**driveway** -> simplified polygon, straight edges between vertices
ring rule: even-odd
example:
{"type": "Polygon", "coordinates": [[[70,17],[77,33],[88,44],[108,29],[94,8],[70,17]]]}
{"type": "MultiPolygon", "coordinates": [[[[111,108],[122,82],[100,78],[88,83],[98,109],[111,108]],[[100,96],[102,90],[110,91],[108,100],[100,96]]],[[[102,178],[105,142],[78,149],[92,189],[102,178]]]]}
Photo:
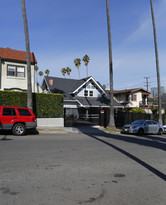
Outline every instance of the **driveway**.
{"type": "Polygon", "coordinates": [[[14,204],[15,205],[27,205],[31,204],[38,205],[73,205],[80,204],[111,205],[138,205],[142,204],[147,205],[165,205],[166,197],[165,193],[166,187],[166,135],[161,136],[153,135],[140,137],[131,135],[107,134],[101,131],[91,132],[87,134],[74,133],[62,134],[43,134],[29,135],[18,137],[9,134],[6,136],[0,135],[0,154],[1,158],[0,163],[0,197],[2,205],[14,204]]]}

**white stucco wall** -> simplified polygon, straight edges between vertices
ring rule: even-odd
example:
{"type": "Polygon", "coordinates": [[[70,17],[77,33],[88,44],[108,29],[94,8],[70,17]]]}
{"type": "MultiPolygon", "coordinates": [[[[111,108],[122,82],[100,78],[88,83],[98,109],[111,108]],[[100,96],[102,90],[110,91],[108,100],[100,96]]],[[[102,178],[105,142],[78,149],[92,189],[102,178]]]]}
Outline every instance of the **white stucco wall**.
{"type": "MultiPolygon", "coordinates": [[[[137,93],[133,93],[129,95],[128,100],[128,102],[126,99],[126,94],[121,94],[117,96],[116,97],[117,101],[120,103],[125,103],[129,102],[128,103],[126,106],[127,107],[139,107],[140,103],[141,102],[143,101],[142,96],[142,92],[135,92],[137,93]],[[132,95],[136,95],[136,101],[132,101],[131,98],[132,100],[132,95]]],[[[145,102],[147,103],[147,99],[145,102]]]]}
{"type": "Polygon", "coordinates": [[[64,118],[37,118],[37,127],[40,127],[38,128],[43,127],[50,127],[48,128],[55,127],[64,127],[64,118]]]}
{"type": "Polygon", "coordinates": [[[88,97],[90,97],[92,96],[89,96],[89,91],[93,91],[93,96],[92,97],[101,97],[101,93],[93,86],[91,82],[89,82],[86,86],[86,87],[80,89],[76,94],[76,96],[83,97],[84,97],[84,91],[87,90],[88,92],[88,97]]]}
{"type": "MultiPolygon", "coordinates": [[[[3,64],[2,62],[2,68],[1,75],[2,73],[1,84],[1,90],[15,88],[24,89],[22,90],[27,90],[27,65],[22,63],[6,62],[6,60],[3,64]],[[25,77],[21,77],[7,76],[7,65],[8,65],[24,66],[25,68],[25,77]]],[[[31,65],[31,72],[32,86],[32,90],[34,93],[34,65],[31,65]]]]}

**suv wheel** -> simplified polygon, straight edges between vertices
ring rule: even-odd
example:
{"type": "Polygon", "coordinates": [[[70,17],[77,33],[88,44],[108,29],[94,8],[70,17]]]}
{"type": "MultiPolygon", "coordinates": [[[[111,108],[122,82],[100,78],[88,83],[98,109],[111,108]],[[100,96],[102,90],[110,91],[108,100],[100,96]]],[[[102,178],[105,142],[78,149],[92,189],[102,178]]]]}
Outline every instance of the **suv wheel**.
{"type": "Polygon", "coordinates": [[[12,133],[17,136],[21,136],[25,134],[26,130],[25,125],[21,123],[18,123],[14,125],[12,129],[12,133]]]}

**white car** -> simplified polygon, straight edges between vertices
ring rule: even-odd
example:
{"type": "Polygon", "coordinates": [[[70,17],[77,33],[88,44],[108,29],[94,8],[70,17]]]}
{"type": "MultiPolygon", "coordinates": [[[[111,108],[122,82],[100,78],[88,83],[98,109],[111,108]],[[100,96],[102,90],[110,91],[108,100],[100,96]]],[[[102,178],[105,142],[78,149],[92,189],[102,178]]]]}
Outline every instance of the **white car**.
{"type": "Polygon", "coordinates": [[[163,132],[166,133],[166,125],[163,125],[163,132]]]}
{"type": "Polygon", "coordinates": [[[123,133],[129,133],[141,135],[145,134],[149,134],[149,133],[153,134],[157,134],[162,135],[162,134],[164,131],[163,126],[159,123],[153,120],[137,120],[131,123],[132,124],[124,125],[122,132],[123,133]]]}

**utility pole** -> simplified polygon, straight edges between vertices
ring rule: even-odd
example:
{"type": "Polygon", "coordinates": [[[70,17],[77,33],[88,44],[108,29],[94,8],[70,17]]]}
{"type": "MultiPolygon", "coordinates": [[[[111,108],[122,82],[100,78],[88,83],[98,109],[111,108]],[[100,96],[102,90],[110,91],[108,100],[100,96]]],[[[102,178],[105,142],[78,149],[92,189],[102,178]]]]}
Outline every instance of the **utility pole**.
{"type": "Polygon", "coordinates": [[[155,49],[156,65],[157,80],[158,88],[158,101],[159,117],[158,115],[159,119],[159,123],[163,124],[162,123],[162,115],[161,108],[162,110],[161,99],[161,92],[160,81],[160,77],[159,62],[158,52],[157,43],[156,29],[155,22],[154,13],[153,4],[153,0],[150,0],[151,9],[152,19],[153,28],[154,40],[155,49]]]}
{"type": "MultiPolygon", "coordinates": [[[[147,91],[149,91],[149,84],[150,86],[149,79],[151,78],[147,77],[144,77],[145,81],[146,79],[145,84],[147,91]]],[[[149,95],[147,98],[147,105],[149,105],[149,95]]]]}
{"type": "Polygon", "coordinates": [[[143,78],[147,81],[145,81],[145,85],[147,89],[148,92],[149,90],[149,84],[150,86],[149,79],[151,78],[147,77],[145,77],[143,78]]]}

